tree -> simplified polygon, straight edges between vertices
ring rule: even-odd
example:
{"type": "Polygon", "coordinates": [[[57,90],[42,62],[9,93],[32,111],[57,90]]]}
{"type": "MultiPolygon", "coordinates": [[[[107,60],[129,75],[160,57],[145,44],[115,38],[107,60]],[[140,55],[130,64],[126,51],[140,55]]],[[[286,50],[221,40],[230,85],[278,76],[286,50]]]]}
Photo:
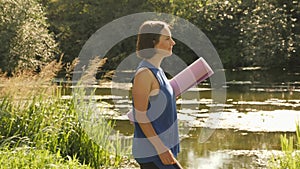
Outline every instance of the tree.
{"type": "MultiPolygon", "coordinates": [[[[272,67],[276,66],[280,67],[285,66],[289,63],[294,66],[300,61],[299,54],[299,46],[296,42],[300,40],[299,31],[299,1],[265,0],[170,0],[103,0],[99,1],[95,0],[38,0],[47,7],[47,16],[51,25],[50,30],[54,32],[60,45],[60,49],[64,52],[64,62],[70,62],[77,57],[83,45],[93,33],[106,24],[120,17],[139,12],[146,12],[146,11],[167,13],[175,15],[185,19],[197,26],[205,33],[217,50],[225,68],[234,68],[244,66],[259,66],[272,67]]],[[[135,41],[134,37],[125,40],[116,45],[107,54],[108,60],[105,69],[114,69],[123,58],[134,52],[135,41]]],[[[173,52],[182,57],[187,63],[191,63],[196,55],[183,44],[177,41],[173,52]]]]}
{"type": "Polygon", "coordinates": [[[54,36],[49,32],[48,27],[49,26],[46,21],[47,19],[45,16],[42,6],[34,0],[2,0],[0,3],[0,58],[0,67],[2,71],[6,72],[10,75],[15,72],[23,70],[39,70],[43,66],[53,59],[59,54],[59,50],[57,48],[57,44],[54,39],[54,36]]]}
{"type": "MultiPolygon", "coordinates": [[[[273,0],[274,1],[256,0],[251,2],[252,6],[248,5],[244,11],[243,19],[242,19],[240,24],[241,36],[241,42],[243,50],[242,54],[242,58],[247,61],[254,65],[260,66],[275,67],[281,67],[286,66],[291,58],[293,58],[296,53],[297,42],[296,37],[297,37],[294,31],[295,24],[297,19],[293,17],[291,12],[294,8],[293,4],[287,4],[289,3],[273,0]]],[[[297,3],[294,1],[291,3],[297,3]]]]}
{"type": "MultiPolygon", "coordinates": [[[[244,64],[240,58],[239,59],[240,54],[239,37],[240,33],[237,27],[239,23],[241,11],[241,0],[234,0],[230,1],[226,0],[217,0],[219,1],[211,0],[172,0],[148,0],[148,2],[152,8],[159,12],[165,12],[170,13],[185,19],[192,23],[202,30],[211,41],[218,52],[223,63],[227,67],[240,66],[244,64]]],[[[185,46],[180,45],[176,45],[176,49],[173,50],[179,50],[178,55],[192,55],[192,53],[187,51],[185,46]]],[[[187,62],[191,62],[184,57],[187,62]]]]}
{"type": "MultiPolygon", "coordinates": [[[[54,1],[48,0],[39,0],[47,7],[47,15],[49,19],[51,25],[50,29],[57,35],[57,39],[60,44],[60,48],[64,53],[64,62],[71,62],[74,58],[78,57],[80,51],[82,47],[91,35],[103,26],[108,23],[120,17],[134,13],[142,12],[144,8],[144,4],[145,0],[77,0],[58,0],[54,1]]],[[[120,44],[119,47],[114,49],[113,54],[120,54],[122,50],[125,51],[129,48],[127,46],[123,47],[120,44]]],[[[113,56],[107,56],[110,57],[116,57],[117,55],[113,56]]],[[[109,59],[108,64],[111,64],[109,59]]]]}

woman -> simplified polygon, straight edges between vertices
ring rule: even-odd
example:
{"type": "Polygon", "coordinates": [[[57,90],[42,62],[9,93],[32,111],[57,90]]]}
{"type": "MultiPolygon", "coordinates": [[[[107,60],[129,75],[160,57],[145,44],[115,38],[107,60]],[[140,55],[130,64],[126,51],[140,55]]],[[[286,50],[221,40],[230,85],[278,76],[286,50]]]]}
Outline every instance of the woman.
{"type": "Polygon", "coordinates": [[[133,81],[132,93],[133,101],[133,111],[135,127],[133,145],[132,147],[133,155],[136,160],[140,165],[141,169],[162,169],[182,168],[175,158],[179,152],[179,140],[177,119],[176,100],[173,90],[169,82],[160,66],[163,59],[172,55],[172,48],[175,44],[172,38],[169,25],[164,22],[158,21],[146,21],[140,26],[137,42],[137,55],[143,59],[140,63],[136,71],[133,81]]]}

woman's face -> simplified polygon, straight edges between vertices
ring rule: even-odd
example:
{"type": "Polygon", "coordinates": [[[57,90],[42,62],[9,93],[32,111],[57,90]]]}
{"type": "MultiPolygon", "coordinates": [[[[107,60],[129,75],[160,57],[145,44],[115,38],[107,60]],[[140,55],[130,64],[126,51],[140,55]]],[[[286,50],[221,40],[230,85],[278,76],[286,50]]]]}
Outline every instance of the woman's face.
{"type": "Polygon", "coordinates": [[[163,55],[168,56],[172,55],[172,48],[175,44],[174,40],[172,38],[171,33],[169,28],[163,28],[161,32],[160,31],[161,35],[159,39],[159,41],[154,47],[155,49],[159,49],[157,51],[158,53],[163,55]]]}

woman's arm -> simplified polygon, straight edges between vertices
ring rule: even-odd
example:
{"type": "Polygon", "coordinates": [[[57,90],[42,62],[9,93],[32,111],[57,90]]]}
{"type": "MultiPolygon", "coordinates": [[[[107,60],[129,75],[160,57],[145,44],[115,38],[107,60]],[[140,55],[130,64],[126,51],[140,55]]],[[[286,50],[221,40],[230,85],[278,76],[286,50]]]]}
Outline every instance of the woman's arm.
{"type": "Polygon", "coordinates": [[[157,134],[152,125],[152,124],[146,114],[148,107],[149,100],[149,96],[154,92],[157,92],[152,87],[154,83],[158,83],[156,79],[153,75],[149,69],[143,69],[140,71],[138,71],[134,79],[132,91],[132,94],[134,99],[135,117],[138,123],[146,137],[147,137],[154,147],[159,155],[160,158],[165,165],[171,164],[175,164],[177,162],[170,150],[166,147],[157,134]]]}

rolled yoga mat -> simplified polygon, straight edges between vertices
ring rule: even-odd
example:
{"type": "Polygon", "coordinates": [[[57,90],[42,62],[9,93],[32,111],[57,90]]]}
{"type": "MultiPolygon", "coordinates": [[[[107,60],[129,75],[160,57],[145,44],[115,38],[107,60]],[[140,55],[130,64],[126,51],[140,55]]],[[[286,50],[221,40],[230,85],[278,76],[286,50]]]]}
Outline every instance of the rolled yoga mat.
{"type": "MultiPolygon", "coordinates": [[[[205,80],[209,77],[214,73],[213,71],[206,61],[201,57],[195,61],[175,76],[169,81],[172,87],[176,97],[182,94],[189,89],[205,80]]],[[[130,121],[134,121],[133,117],[133,113],[131,109],[127,114],[127,115],[130,120],[130,121]]]]}
{"type": "Polygon", "coordinates": [[[192,87],[198,84],[203,81],[209,77],[214,73],[210,66],[209,66],[205,60],[202,57],[193,62],[193,63],[183,70],[170,80],[170,83],[172,87],[176,97],[180,95],[192,87]]]}

